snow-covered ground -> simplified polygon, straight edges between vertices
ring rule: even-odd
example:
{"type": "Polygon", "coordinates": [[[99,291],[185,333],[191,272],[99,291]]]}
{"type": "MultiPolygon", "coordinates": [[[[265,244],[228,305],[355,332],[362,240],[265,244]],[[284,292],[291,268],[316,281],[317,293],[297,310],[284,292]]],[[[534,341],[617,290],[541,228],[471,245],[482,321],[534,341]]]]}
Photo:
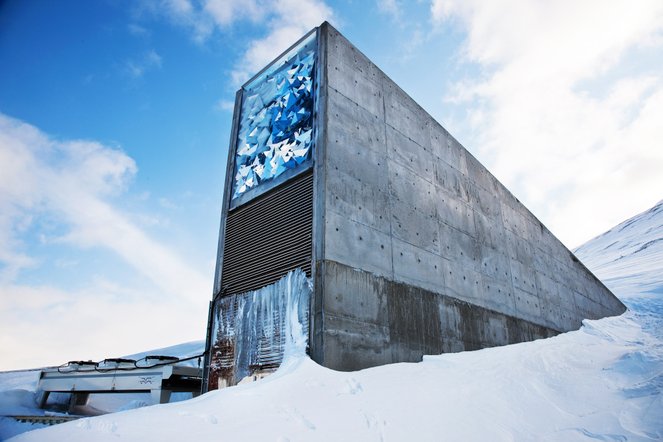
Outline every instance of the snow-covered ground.
{"type": "MultiPolygon", "coordinates": [[[[184,402],[146,407],[77,421],[21,434],[11,441],[247,440],[306,441],[310,440],[405,441],[415,440],[486,441],[572,441],[576,440],[643,441],[663,439],[663,213],[662,204],[614,228],[579,248],[576,253],[630,308],[623,316],[584,322],[582,329],[544,340],[471,352],[425,357],[421,363],[397,364],[348,373],[337,372],[320,367],[300,352],[293,352],[276,374],[258,382],[217,391],[184,402]]],[[[29,392],[31,374],[0,377],[0,389],[11,396],[21,385],[29,392]]]]}

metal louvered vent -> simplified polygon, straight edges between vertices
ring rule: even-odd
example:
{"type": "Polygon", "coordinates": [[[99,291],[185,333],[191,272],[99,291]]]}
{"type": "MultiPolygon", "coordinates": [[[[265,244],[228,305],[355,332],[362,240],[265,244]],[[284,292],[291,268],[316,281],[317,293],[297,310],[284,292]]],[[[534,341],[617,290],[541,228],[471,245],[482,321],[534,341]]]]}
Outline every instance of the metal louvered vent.
{"type": "Polygon", "coordinates": [[[263,287],[276,281],[292,269],[300,268],[306,272],[307,277],[311,277],[312,241],[313,182],[313,173],[309,171],[230,212],[227,216],[223,257],[222,280],[222,291],[223,295],[243,293],[263,287]]]}

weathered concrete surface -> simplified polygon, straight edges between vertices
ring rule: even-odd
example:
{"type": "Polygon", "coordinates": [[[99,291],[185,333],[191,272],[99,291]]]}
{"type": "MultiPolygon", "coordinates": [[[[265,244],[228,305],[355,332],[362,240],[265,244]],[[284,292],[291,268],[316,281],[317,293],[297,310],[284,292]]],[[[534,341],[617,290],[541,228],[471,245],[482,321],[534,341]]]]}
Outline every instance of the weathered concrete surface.
{"type": "Polygon", "coordinates": [[[325,175],[316,194],[316,220],[322,224],[316,246],[316,288],[311,353],[318,361],[333,368],[352,369],[390,362],[418,360],[422,354],[473,349],[538,338],[578,328],[584,318],[594,319],[622,313],[625,307],[490,173],[438,123],[330,25],[321,26],[325,64],[321,81],[324,115],[321,143],[318,147],[316,173],[325,175]]]}
{"type": "Polygon", "coordinates": [[[322,346],[315,356],[324,362],[325,366],[340,370],[352,370],[399,361],[418,361],[425,354],[435,354],[468,350],[520,342],[553,336],[560,331],[409,284],[398,282],[331,261],[318,262],[318,271],[324,281],[324,297],[325,327],[322,333],[322,346]]]}
{"type": "MultiPolygon", "coordinates": [[[[579,327],[583,318],[595,318],[622,313],[625,308],[530,212],[437,122],[332,27],[324,23],[318,32],[319,50],[316,69],[315,138],[313,169],[312,271],[313,285],[310,314],[310,355],[317,362],[334,369],[353,370],[387,363],[420,360],[422,355],[475,349],[542,338],[579,327]]],[[[229,154],[214,292],[219,302],[223,295],[220,270],[226,241],[239,241],[226,235],[234,154],[229,154]]],[[[224,344],[212,348],[213,315],[209,318],[207,368],[225,358],[229,370],[240,365],[224,344]]],[[[241,328],[242,318],[226,307],[229,326],[241,328]]],[[[238,96],[231,140],[236,140],[239,106],[238,96]]],[[[288,225],[288,219],[279,221],[267,213],[261,221],[288,225]]],[[[290,238],[279,245],[292,248],[299,240],[290,238]]],[[[254,246],[249,252],[258,256],[262,252],[254,246]]]]}

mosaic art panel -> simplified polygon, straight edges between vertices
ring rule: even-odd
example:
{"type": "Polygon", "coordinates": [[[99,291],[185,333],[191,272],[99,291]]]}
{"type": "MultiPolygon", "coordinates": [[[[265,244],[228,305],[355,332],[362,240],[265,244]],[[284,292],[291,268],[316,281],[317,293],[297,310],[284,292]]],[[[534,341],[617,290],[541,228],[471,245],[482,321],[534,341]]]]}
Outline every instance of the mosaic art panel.
{"type": "Polygon", "coordinates": [[[311,158],[313,143],[313,91],[316,44],[314,33],[263,73],[244,87],[236,152],[232,199],[236,199],[248,191],[283,174],[287,171],[298,167],[311,158]]]}

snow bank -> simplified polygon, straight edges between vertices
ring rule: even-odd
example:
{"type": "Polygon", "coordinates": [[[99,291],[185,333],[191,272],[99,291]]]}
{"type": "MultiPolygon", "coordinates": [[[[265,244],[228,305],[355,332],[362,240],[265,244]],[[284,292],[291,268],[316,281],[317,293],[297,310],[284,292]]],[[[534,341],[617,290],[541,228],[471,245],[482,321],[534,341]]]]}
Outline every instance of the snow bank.
{"type": "Polygon", "coordinates": [[[620,317],[586,322],[581,330],[544,340],[472,352],[425,357],[422,363],[392,365],[348,373],[328,370],[301,356],[288,360],[287,371],[254,383],[212,392],[198,398],[181,403],[161,405],[82,420],[20,435],[11,441],[64,440],[72,441],[217,440],[318,440],[327,441],[350,440],[543,440],[547,441],[600,440],[653,440],[663,437],[663,403],[661,393],[663,385],[663,346],[661,341],[641,329],[638,313],[631,311],[620,317]]]}
{"type": "Polygon", "coordinates": [[[290,352],[277,373],[258,382],[220,390],[184,402],[147,407],[68,423],[19,435],[11,441],[143,441],[147,440],[282,441],[385,441],[594,441],[646,441],[663,439],[663,296],[663,240],[663,210],[655,208],[626,222],[578,249],[577,254],[630,308],[623,316],[584,322],[582,329],[543,340],[471,352],[424,357],[421,363],[391,365],[354,372],[337,372],[320,367],[299,351],[290,352]]]}

